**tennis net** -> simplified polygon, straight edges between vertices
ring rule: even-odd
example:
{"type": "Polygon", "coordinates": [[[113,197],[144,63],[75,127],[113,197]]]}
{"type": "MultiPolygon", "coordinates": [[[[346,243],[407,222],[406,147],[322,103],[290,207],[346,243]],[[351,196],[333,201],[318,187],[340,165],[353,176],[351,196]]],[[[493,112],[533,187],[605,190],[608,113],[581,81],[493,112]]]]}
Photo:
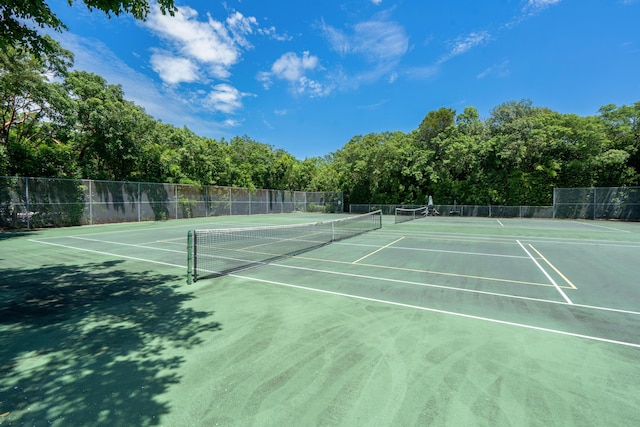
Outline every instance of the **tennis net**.
{"type": "Polygon", "coordinates": [[[282,258],[296,255],[337,241],[356,236],[369,231],[381,228],[382,222],[382,212],[379,210],[365,214],[336,220],[293,225],[256,227],[246,228],[189,230],[188,235],[188,283],[207,277],[219,276],[266,264],[282,258]]]}
{"type": "Polygon", "coordinates": [[[395,224],[409,221],[426,216],[428,212],[427,211],[427,207],[423,206],[418,208],[411,209],[407,208],[395,208],[395,224]]]}

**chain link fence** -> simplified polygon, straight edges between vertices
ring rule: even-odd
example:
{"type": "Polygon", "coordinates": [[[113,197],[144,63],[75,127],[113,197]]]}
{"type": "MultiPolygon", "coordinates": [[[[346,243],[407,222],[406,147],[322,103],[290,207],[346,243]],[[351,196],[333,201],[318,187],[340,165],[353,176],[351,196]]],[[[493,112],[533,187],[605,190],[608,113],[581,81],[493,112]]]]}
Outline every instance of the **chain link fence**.
{"type": "MultiPolygon", "coordinates": [[[[592,219],[640,221],[640,187],[594,187],[590,188],[554,188],[553,197],[553,206],[515,206],[475,205],[435,205],[438,214],[444,216],[468,216],[514,218],[547,218],[570,219],[592,219]]],[[[384,204],[354,204],[349,207],[350,213],[361,213],[381,209],[385,215],[393,215],[396,208],[416,208],[420,205],[384,204]]]]}
{"type": "MultiPolygon", "coordinates": [[[[486,205],[433,205],[438,216],[492,217],[511,218],[553,218],[553,206],[508,206],[486,205]]],[[[395,208],[404,208],[415,209],[425,205],[389,204],[382,205],[376,204],[351,204],[349,208],[350,213],[362,213],[380,209],[386,215],[395,215],[395,208]]]]}
{"type": "Polygon", "coordinates": [[[554,188],[554,218],[605,219],[612,219],[634,221],[640,220],[640,187],[597,187],[593,188],[554,188]]]}
{"type": "Polygon", "coordinates": [[[0,177],[0,228],[37,228],[122,222],[145,221],[229,215],[242,215],[301,212],[343,212],[343,192],[312,192],[254,189],[214,186],[202,186],[178,184],[62,179],[16,177],[0,177]]]}

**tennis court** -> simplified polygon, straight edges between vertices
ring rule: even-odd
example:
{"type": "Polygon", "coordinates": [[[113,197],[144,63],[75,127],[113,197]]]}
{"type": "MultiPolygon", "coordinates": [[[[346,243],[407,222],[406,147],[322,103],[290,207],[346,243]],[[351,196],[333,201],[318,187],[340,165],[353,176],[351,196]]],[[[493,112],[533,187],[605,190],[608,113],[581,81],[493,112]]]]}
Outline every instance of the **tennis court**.
{"type": "Polygon", "coordinates": [[[342,218],[349,215],[275,214],[119,224],[0,233],[0,425],[194,426],[205,425],[247,426],[318,425],[372,426],[393,425],[638,425],[640,421],[640,265],[640,224],[621,222],[450,217],[426,217],[396,224],[392,215],[383,217],[381,228],[292,256],[275,258],[268,264],[186,284],[188,230],[296,224],[342,218]]]}

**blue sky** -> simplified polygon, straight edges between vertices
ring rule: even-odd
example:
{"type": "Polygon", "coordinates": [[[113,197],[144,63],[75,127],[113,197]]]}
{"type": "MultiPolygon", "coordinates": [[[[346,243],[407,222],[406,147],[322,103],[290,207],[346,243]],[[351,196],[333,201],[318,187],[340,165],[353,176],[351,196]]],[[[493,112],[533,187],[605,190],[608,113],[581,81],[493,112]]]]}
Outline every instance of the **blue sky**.
{"type": "Polygon", "coordinates": [[[145,23],[126,16],[108,19],[100,11],[89,12],[80,0],[70,8],[66,0],[50,0],[50,6],[70,30],[53,36],[75,54],[75,68],[100,74],[111,84],[121,84],[126,96],[159,120],[217,139],[243,135],[284,150],[301,159],[329,154],[343,147],[354,136],[374,132],[415,130],[428,112],[445,106],[461,113],[466,106],[474,106],[485,119],[493,108],[505,102],[530,99],[534,105],[565,113],[594,116],[603,104],[630,105],[640,100],[640,0],[341,0],[335,1],[177,0],[179,11],[174,17],[160,15],[155,7],[145,23]]]}

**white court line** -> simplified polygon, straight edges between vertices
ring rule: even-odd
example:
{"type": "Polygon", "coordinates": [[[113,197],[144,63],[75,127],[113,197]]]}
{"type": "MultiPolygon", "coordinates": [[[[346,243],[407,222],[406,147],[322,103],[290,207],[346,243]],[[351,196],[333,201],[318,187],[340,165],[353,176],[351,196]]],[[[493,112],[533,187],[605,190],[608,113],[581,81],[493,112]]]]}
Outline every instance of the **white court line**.
{"type": "Polygon", "coordinates": [[[587,222],[577,221],[571,221],[572,223],[576,223],[582,225],[586,225],[592,227],[604,229],[614,231],[628,233],[631,231],[619,229],[617,228],[604,226],[596,224],[592,224],[587,222]]]}
{"type": "Polygon", "coordinates": [[[574,283],[570,280],[560,271],[545,257],[531,244],[529,244],[529,247],[538,254],[540,258],[548,264],[572,289],[577,289],[577,288],[574,283]]]}
{"type": "Polygon", "coordinates": [[[376,253],[385,249],[398,242],[404,239],[405,238],[404,236],[384,246],[380,247],[376,250],[372,252],[371,252],[364,256],[352,262],[354,264],[356,264],[361,261],[376,253]]]}
{"type": "Polygon", "coordinates": [[[488,322],[544,332],[551,333],[579,338],[612,344],[622,345],[627,347],[640,348],[640,344],[608,339],[563,331],[512,322],[472,315],[425,307],[395,302],[355,295],[345,293],[323,290],[296,285],[232,274],[230,276],[246,280],[254,281],[298,289],[338,296],[390,305],[419,310],[488,322]]]}
{"type": "MultiPolygon", "coordinates": [[[[526,236],[527,241],[536,242],[544,242],[561,244],[580,245],[593,245],[616,246],[629,247],[636,248],[640,247],[640,241],[635,241],[623,242],[610,240],[588,239],[549,237],[534,237],[526,236]]],[[[431,238],[429,237],[445,238],[458,241],[468,241],[470,237],[479,240],[490,242],[497,240],[502,243],[507,239],[519,239],[524,237],[520,235],[470,234],[435,232],[412,232],[412,237],[431,238]]],[[[376,234],[395,236],[401,235],[400,233],[383,230],[376,230],[376,234]]]]}
{"type": "Polygon", "coordinates": [[[568,304],[573,304],[572,302],[564,292],[557,284],[554,280],[546,271],[537,261],[519,240],[516,241],[520,246],[527,254],[530,258],[550,281],[556,289],[563,297],[568,304]]]}
{"type": "Polygon", "coordinates": [[[496,219],[496,220],[501,227],[504,227],[504,224],[498,219],[496,219]]]}
{"type": "MultiPolygon", "coordinates": [[[[70,249],[104,255],[112,256],[117,258],[121,258],[157,264],[185,269],[187,266],[180,265],[164,262],[129,256],[94,250],[55,243],[42,241],[33,239],[28,240],[32,242],[38,243],[70,249]]],[[[155,248],[144,247],[150,249],[157,249],[155,248]]],[[[174,252],[180,252],[178,251],[171,251],[174,252]]]]}
{"type": "MultiPolygon", "coordinates": [[[[526,256],[522,255],[515,255],[497,254],[477,252],[459,251],[437,249],[419,248],[413,247],[396,246],[389,248],[395,250],[403,250],[421,252],[430,252],[445,253],[463,255],[485,256],[490,257],[525,259],[530,259],[526,256]]],[[[341,241],[339,242],[332,243],[332,245],[338,245],[351,246],[364,247],[379,248],[379,245],[369,244],[349,243],[341,241]]],[[[410,238],[410,236],[403,236],[400,240],[404,238],[410,238]]],[[[513,245],[512,240],[509,244],[513,245]]]]}
{"type": "MultiPolygon", "coordinates": [[[[120,242],[116,242],[97,239],[92,239],[84,237],[76,236],[67,236],[73,239],[89,241],[102,243],[106,243],[111,245],[115,245],[133,247],[141,248],[150,249],[169,252],[180,253],[184,253],[184,251],[180,251],[172,249],[160,248],[151,247],[146,245],[152,244],[158,242],[151,242],[143,244],[132,244],[120,242]]],[[[67,238],[67,237],[57,237],[60,238],[67,238]]]]}
{"type": "MultiPolygon", "coordinates": [[[[550,300],[544,299],[492,292],[473,289],[460,288],[449,286],[387,278],[350,273],[344,273],[331,270],[326,270],[273,263],[266,264],[266,265],[290,269],[295,269],[299,270],[358,278],[363,279],[420,286],[425,287],[441,289],[452,291],[509,298],[559,305],[570,305],[573,307],[577,307],[610,312],[633,315],[640,315],[640,312],[606,307],[595,306],[580,304],[569,304],[563,301],[550,300]]],[[[365,266],[373,266],[368,264],[359,264],[365,266]]],[[[514,281],[513,283],[523,283],[514,281]]]]}
{"type": "MultiPolygon", "coordinates": [[[[422,282],[418,282],[399,279],[395,279],[351,273],[338,272],[330,270],[326,270],[295,266],[275,263],[271,263],[267,265],[283,268],[300,270],[328,274],[378,281],[403,284],[425,287],[430,288],[442,289],[450,291],[467,293],[501,297],[546,303],[561,304],[566,304],[563,302],[508,294],[455,287],[422,282]]],[[[368,264],[359,264],[365,266],[373,266],[368,264]]],[[[640,315],[640,312],[636,313],[627,313],[640,315]]],[[[510,281],[504,279],[505,283],[510,281]]],[[[488,280],[495,280],[493,279],[485,279],[488,280]]]]}
{"type": "Polygon", "coordinates": [[[437,249],[419,248],[398,246],[390,249],[402,250],[417,251],[431,252],[446,253],[464,255],[485,256],[490,257],[509,258],[524,259],[528,259],[528,257],[519,255],[515,255],[497,254],[478,252],[458,251],[437,249]]]}
{"type": "MultiPolygon", "coordinates": [[[[370,301],[385,304],[450,315],[518,327],[586,339],[602,342],[640,348],[640,344],[631,343],[584,335],[510,322],[453,312],[412,305],[370,298],[366,297],[311,288],[295,285],[243,276],[235,274],[229,276],[251,281],[255,281],[311,291],[362,300],[370,301]]],[[[49,242],[46,242],[33,239],[28,239],[32,242],[61,247],[70,249],[122,258],[151,263],[158,264],[185,269],[185,265],[180,265],[105,252],[81,248],[49,242]]],[[[640,313],[592,306],[574,305],[574,306],[633,314],[640,314],[640,313]]],[[[557,304],[565,304],[561,302],[545,300],[538,300],[542,302],[557,304]]],[[[527,298],[524,297],[505,296],[515,298],[527,298]]],[[[463,289],[447,288],[454,290],[461,290],[463,289]]],[[[478,293],[485,293],[481,291],[474,291],[478,293]]],[[[383,279],[386,280],[395,281],[391,279],[383,279]]]]}

